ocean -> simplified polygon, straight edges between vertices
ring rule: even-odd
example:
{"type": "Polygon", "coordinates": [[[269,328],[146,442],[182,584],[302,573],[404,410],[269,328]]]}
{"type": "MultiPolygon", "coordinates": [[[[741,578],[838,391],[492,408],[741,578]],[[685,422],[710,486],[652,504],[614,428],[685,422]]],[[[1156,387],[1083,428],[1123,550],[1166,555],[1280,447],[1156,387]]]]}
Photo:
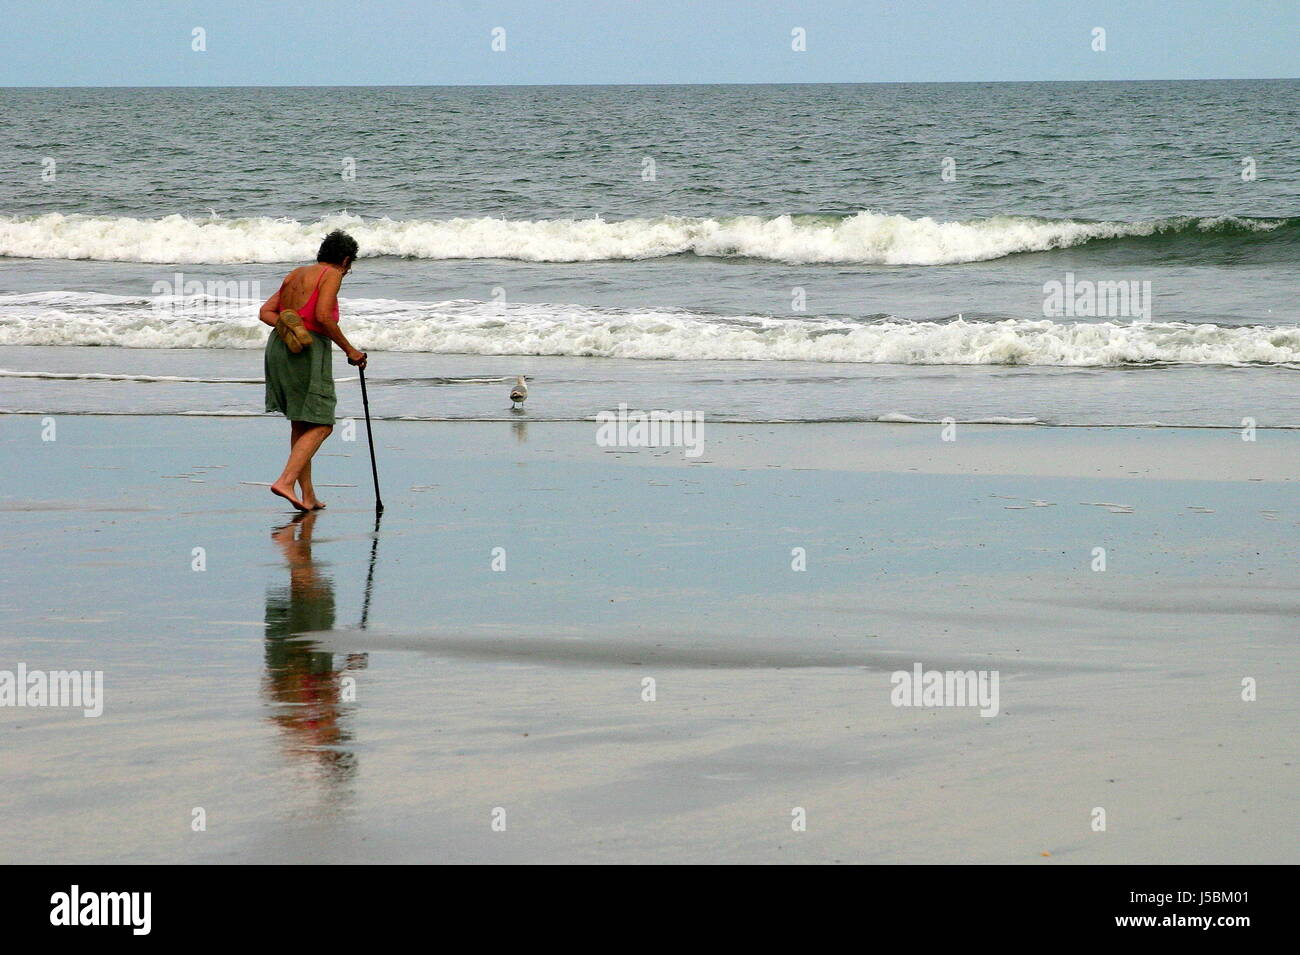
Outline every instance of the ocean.
{"type": "MultiPolygon", "coordinates": [[[[1297,428],[1300,324],[1295,267],[1300,263],[1300,80],[1178,82],[463,88],[2,89],[0,102],[0,413],[261,415],[261,304],[291,266],[310,261],[324,232],[342,226],[359,240],[362,257],[342,287],[342,319],[351,341],[372,354],[367,376],[373,414],[383,418],[495,420],[512,416],[506,394],[516,373],[530,376],[529,419],[580,420],[617,407],[694,411],[713,421],[975,421],[1014,424],[1297,428]]],[[[337,356],[341,414],[360,413],[354,372],[337,356]]]]}

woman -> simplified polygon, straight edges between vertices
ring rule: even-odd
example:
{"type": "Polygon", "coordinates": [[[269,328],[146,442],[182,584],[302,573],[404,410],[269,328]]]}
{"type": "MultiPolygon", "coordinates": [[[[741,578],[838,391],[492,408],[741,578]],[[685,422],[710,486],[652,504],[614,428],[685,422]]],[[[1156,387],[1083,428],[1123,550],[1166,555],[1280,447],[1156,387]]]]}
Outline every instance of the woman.
{"type": "Polygon", "coordinates": [[[311,475],[311,459],[333,428],[336,399],[332,369],[331,340],[343,350],[350,365],[365,369],[367,355],[352,347],[338,326],[339,314],[337,298],[343,277],[349,272],[357,254],[357,242],[338,229],[326,236],[320,247],[316,264],[295,269],[260,309],[259,319],[274,328],[265,349],[266,410],[283,413],[291,422],[291,450],[284,471],[271,486],[271,492],[287,500],[301,512],[325,507],[315,495],[311,475]],[[284,338],[302,343],[298,353],[291,351],[284,338]],[[302,322],[296,320],[285,312],[297,313],[302,322]]]}

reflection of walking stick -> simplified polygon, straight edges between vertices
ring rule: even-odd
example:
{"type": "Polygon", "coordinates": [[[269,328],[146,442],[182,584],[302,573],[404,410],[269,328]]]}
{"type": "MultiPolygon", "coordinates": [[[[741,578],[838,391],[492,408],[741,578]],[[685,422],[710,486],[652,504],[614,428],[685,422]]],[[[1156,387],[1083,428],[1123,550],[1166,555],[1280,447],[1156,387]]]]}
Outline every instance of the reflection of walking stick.
{"type": "Polygon", "coordinates": [[[359,629],[366,629],[370,604],[373,589],[373,585],[382,506],[376,512],[375,523],[367,577],[364,591],[363,604],[359,629]]]}
{"type": "Polygon", "coordinates": [[[378,481],[368,400],[364,368],[359,368],[359,373],[366,423],[375,494],[376,512],[382,513],[384,506],[381,499],[378,481]]]}

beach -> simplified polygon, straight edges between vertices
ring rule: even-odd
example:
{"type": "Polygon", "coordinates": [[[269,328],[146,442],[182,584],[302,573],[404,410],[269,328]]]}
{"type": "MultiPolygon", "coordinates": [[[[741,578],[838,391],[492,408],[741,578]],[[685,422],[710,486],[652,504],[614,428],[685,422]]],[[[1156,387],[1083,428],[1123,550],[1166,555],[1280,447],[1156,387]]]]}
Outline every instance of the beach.
{"type": "Polygon", "coordinates": [[[66,708],[0,708],[6,783],[0,796],[0,860],[65,863],[362,862],[1291,863],[1297,842],[1294,732],[1297,716],[1296,431],[1218,429],[957,425],[946,441],[942,424],[704,422],[702,449],[600,447],[594,421],[376,421],[376,449],[386,508],[377,528],[363,431],[325,443],[315,476],[328,510],[296,522],[265,489],[286,440],[282,421],[252,417],[54,415],[55,440],[43,415],[0,415],[4,459],[0,655],[31,668],[102,670],[103,715],[66,708]],[[891,675],[923,668],[997,672],[1001,691],[996,716],[969,706],[894,706],[891,675]]]}
{"type": "MultiPolygon", "coordinates": [[[[1300,81],[1288,79],[1123,80],[1094,66],[1171,48],[1161,32],[1144,47],[1115,23],[1115,58],[1101,57],[1082,28],[1063,82],[822,82],[777,71],[791,82],[507,85],[467,85],[464,63],[436,85],[220,86],[216,75],[186,74],[181,86],[0,87],[11,134],[1,145],[0,327],[0,861],[22,863],[531,863],[1251,864],[1297,862],[1297,530],[1300,217],[1295,207],[1300,81]],[[312,465],[324,511],[298,516],[268,491],[289,453],[289,423],[266,413],[263,311],[292,270],[320,260],[340,269],[339,328],[369,358],[364,381],[340,353],[308,391],[337,394],[336,427],[312,465]],[[350,234],[355,255],[319,254],[334,229],[350,234]],[[376,510],[366,419],[372,420],[383,513],[376,510]]],[[[169,39],[188,66],[267,63],[214,20],[211,59],[169,39]]],[[[814,45],[857,26],[895,45],[855,12],[812,31],[814,45]]],[[[1056,63],[1071,31],[1058,23],[1033,45],[1056,63]]],[[[309,32],[354,44],[356,30],[328,17],[309,32]]],[[[786,55],[786,23],[750,45],[786,55]]],[[[348,83],[332,63],[306,82],[348,83]]],[[[999,887],[991,913],[1027,899],[999,887]]],[[[1279,37],[1286,23],[1235,17],[1279,37]]],[[[542,49],[513,31],[510,50],[542,49]]]]}

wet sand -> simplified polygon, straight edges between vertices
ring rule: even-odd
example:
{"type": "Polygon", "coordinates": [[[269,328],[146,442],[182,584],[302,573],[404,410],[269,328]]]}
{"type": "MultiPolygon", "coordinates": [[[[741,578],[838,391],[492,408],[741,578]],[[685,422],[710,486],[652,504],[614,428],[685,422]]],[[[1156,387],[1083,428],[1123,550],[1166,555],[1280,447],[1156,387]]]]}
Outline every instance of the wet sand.
{"type": "Polygon", "coordinates": [[[281,466],[288,426],[270,419],[59,416],[56,442],[41,441],[41,417],[0,416],[0,444],[9,467],[0,492],[0,667],[103,669],[105,713],[87,720],[79,710],[0,707],[0,860],[11,862],[745,862],[1230,863],[1297,862],[1296,683],[1298,433],[1262,430],[1254,443],[1229,430],[959,427],[955,442],[922,425],[705,425],[704,455],[597,447],[594,423],[378,422],[379,469],[387,508],[376,534],[364,441],[329,440],[315,470],[327,511],[296,523],[263,486],[281,466]],[[1000,673],[1000,712],[892,706],[890,674],[919,662],[929,669],[990,669],[1000,673]],[[1257,681],[1258,700],[1242,701],[1242,679],[1257,681]],[[807,831],[792,830],[793,809],[806,811],[807,831]],[[1106,831],[1091,829],[1096,807],[1106,809],[1106,831]]]}

